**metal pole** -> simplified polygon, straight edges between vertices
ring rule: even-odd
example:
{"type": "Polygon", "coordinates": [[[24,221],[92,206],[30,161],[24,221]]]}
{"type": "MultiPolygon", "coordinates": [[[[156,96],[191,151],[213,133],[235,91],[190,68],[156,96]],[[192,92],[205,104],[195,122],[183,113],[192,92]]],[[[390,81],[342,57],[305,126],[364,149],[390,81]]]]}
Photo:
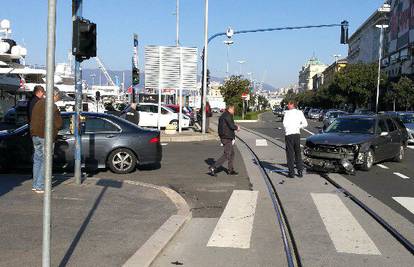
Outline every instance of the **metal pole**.
{"type": "Polygon", "coordinates": [[[176,46],[179,46],[179,5],[180,1],[178,0],[176,0],[176,46]]]}
{"type": "Polygon", "coordinates": [[[183,66],[182,68],[183,63],[182,56],[183,58],[182,51],[182,47],[180,47],[180,80],[179,97],[179,117],[178,121],[179,125],[179,133],[183,132],[182,131],[182,109],[183,105],[182,100],[183,80],[183,66]]]}
{"type": "Polygon", "coordinates": [[[46,90],[45,137],[45,150],[44,167],[45,187],[43,211],[43,234],[42,257],[42,267],[49,267],[51,258],[50,254],[51,230],[51,185],[53,162],[53,127],[54,101],[53,97],[54,83],[55,57],[56,27],[56,0],[48,0],[48,26],[47,37],[47,54],[46,63],[47,67],[46,90]]]}
{"type": "Polygon", "coordinates": [[[245,106],[245,101],[243,98],[242,103],[243,101],[242,114],[242,120],[244,120],[244,116],[245,106]]]}
{"type": "Polygon", "coordinates": [[[376,99],[376,113],[378,113],[379,99],[380,80],[381,70],[381,60],[382,56],[383,38],[383,29],[384,29],[383,25],[381,25],[380,30],[380,40],[379,51],[378,68],[377,86],[376,99]]]}
{"type": "MultiPolygon", "coordinates": [[[[75,150],[74,157],[75,161],[74,172],[74,176],[76,184],[80,185],[81,183],[81,131],[80,127],[81,125],[80,121],[80,117],[82,109],[82,87],[81,68],[81,64],[79,59],[75,59],[75,116],[74,120],[75,124],[74,130],[75,140],[75,150]]],[[[74,7],[73,19],[74,21],[77,17],[82,17],[82,0],[73,0],[74,7]]]]}
{"type": "Polygon", "coordinates": [[[158,47],[159,53],[159,64],[160,68],[159,75],[158,94],[159,99],[158,100],[158,111],[157,122],[158,130],[162,129],[161,128],[160,122],[161,118],[161,111],[162,93],[162,86],[161,82],[162,72],[162,56],[161,47],[158,47]]]}
{"type": "Polygon", "coordinates": [[[229,52],[230,46],[228,43],[227,48],[227,57],[226,72],[226,76],[228,80],[229,77],[229,52]]]}
{"type": "Polygon", "coordinates": [[[208,51],[208,4],[208,0],[205,0],[205,6],[204,37],[204,52],[203,56],[204,60],[203,65],[203,86],[202,107],[202,134],[206,134],[206,112],[205,108],[206,104],[207,84],[207,71],[208,51]]]}

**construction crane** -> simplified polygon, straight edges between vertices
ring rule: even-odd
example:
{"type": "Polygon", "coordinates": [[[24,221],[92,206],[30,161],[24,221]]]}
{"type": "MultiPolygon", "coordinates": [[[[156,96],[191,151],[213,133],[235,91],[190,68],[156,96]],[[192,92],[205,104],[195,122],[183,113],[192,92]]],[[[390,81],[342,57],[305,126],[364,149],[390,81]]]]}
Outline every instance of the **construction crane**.
{"type": "Polygon", "coordinates": [[[104,75],[107,80],[108,84],[111,86],[116,86],[114,82],[107,71],[102,62],[98,56],[96,56],[95,59],[98,64],[100,69],[104,75]]]}

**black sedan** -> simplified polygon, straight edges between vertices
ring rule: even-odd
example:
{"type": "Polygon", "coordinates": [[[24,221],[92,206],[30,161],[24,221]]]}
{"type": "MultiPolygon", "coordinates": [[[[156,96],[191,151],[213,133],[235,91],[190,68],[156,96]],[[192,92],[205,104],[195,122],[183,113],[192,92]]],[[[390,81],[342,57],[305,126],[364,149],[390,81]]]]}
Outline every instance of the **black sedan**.
{"type": "MultiPolygon", "coordinates": [[[[162,148],[160,142],[160,131],[143,129],[125,120],[109,114],[95,113],[83,113],[81,118],[82,162],[83,167],[94,170],[109,167],[110,170],[116,173],[124,174],[135,170],[137,164],[143,165],[150,164],[160,164],[162,157],[162,148]]],[[[30,168],[32,165],[32,144],[28,124],[14,130],[0,131],[0,169],[7,169],[30,168]]],[[[74,113],[62,113],[63,123],[63,128],[59,132],[58,137],[55,143],[54,154],[54,166],[58,168],[66,168],[74,165],[74,158],[75,140],[73,132],[73,121],[74,113]]]]}
{"type": "Polygon", "coordinates": [[[354,115],[350,116],[337,118],[324,132],[307,138],[304,150],[305,158],[305,162],[313,169],[325,171],[345,171],[348,173],[354,173],[354,166],[358,167],[363,170],[367,170],[371,169],[374,163],[389,160],[401,162],[404,158],[408,137],[406,130],[398,120],[398,118],[384,115],[377,115],[373,116],[363,115],[354,115]]]}

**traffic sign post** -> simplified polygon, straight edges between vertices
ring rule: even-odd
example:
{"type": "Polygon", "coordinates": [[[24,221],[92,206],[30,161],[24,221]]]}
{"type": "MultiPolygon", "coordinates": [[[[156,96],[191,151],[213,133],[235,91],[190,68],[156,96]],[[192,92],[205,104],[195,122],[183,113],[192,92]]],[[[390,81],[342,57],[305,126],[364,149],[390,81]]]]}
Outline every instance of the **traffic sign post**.
{"type": "Polygon", "coordinates": [[[250,99],[250,95],[247,93],[242,93],[242,97],[241,95],[243,103],[242,118],[244,121],[245,106],[245,101],[248,101],[250,99]]]}

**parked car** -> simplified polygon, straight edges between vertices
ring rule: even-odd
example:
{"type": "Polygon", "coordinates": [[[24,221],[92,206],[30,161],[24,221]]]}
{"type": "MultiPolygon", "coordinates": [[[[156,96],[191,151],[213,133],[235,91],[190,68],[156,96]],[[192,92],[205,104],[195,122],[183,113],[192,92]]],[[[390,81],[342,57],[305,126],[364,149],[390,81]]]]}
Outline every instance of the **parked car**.
{"type": "Polygon", "coordinates": [[[212,112],[215,113],[220,113],[220,111],[221,109],[217,107],[213,107],[215,108],[212,108],[212,112]]]}
{"type": "Polygon", "coordinates": [[[311,109],[308,114],[308,118],[311,119],[319,119],[319,117],[320,109],[314,109],[316,108],[312,109],[311,109]]]}
{"type": "MultiPolygon", "coordinates": [[[[195,113],[193,111],[190,107],[183,106],[182,109],[182,113],[190,118],[190,126],[194,125],[194,124],[196,117],[195,113]]],[[[164,105],[174,111],[175,113],[179,113],[179,105],[170,104],[166,105],[164,105]]]]}
{"type": "Polygon", "coordinates": [[[309,111],[312,109],[309,107],[305,107],[303,111],[305,117],[308,118],[309,111]]]}
{"type": "Polygon", "coordinates": [[[388,160],[392,160],[400,162],[404,159],[408,137],[406,129],[393,117],[386,115],[377,115],[373,116],[363,115],[352,115],[338,118],[322,133],[307,138],[304,150],[306,164],[312,169],[326,171],[344,171],[348,173],[355,173],[355,167],[364,170],[370,170],[374,163],[388,160]]]}
{"type": "Polygon", "coordinates": [[[414,112],[409,112],[400,111],[396,112],[388,112],[384,114],[387,114],[398,117],[401,121],[406,129],[408,134],[408,143],[410,144],[414,144],[414,112]]]}
{"type": "Polygon", "coordinates": [[[356,109],[354,112],[355,115],[373,115],[376,113],[372,111],[367,109],[356,109]]]}
{"type": "MultiPolygon", "coordinates": [[[[158,104],[148,103],[140,103],[138,106],[140,117],[139,126],[146,127],[157,127],[158,119],[158,104]]],[[[176,125],[178,130],[178,113],[176,113],[171,109],[161,105],[160,127],[165,128],[168,124],[176,125]]],[[[185,129],[190,127],[190,117],[182,113],[181,128],[185,129]]]]}
{"type": "Polygon", "coordinates": [[[341,117],[348,115],[349,114],[343,111],[336,110],[334,111],[330,111],[326,113],[325,118],[323,121],[323,129],[326,129],[336,118],[341,117]]]}
{"type": "MultiPolygon", "coordinates": [[[[160,132],[155,130],[150,130],[144,129],[125,120],[109,114],[99,113],[82,113],[82,121],[81,125],[82,137],[82,165],[88,169],[94,169],[108,168],[115,173],[124,174],[134,171],[137,165],[156,164],[160,164],[162,157],[162,148],[160,142],[160,132]]],[[[32,168],[32,156],[33,146],[29,131],[29,127],[27,124],[14,130],[0,131],[0,169],[5,169],[32,168]]],[[[75,141],[73,131],[72,118],[75,113],[62,113],[63,127],[59,132],[55,144],[53,160],[55,168],[63,168],[73,166],[74,160],[75,141]]]]}
{"type": "Polygon", "coordinates": [[[325,114],[329,111],[326,109],[321,109],[319,114],[318,121],[323,121],[323,120],[325,116],[325,114]]]}
{"type": "Polygon", "coordinates": [[[28,121],[28,105],[29,101],[25,100],[19,100],[14,107],[13,107],[7,111],[4,117],[4,122],[9,124],[13,124],[17,126],[21,126],[27,123],[28,121]]]}
{"type": "Polygon", "coordinates": [[[283,111],[285,110],[281,107],[275,107],[273,110],[273,114],[278,117],[282,117],[283,115],[283,111]]]}

